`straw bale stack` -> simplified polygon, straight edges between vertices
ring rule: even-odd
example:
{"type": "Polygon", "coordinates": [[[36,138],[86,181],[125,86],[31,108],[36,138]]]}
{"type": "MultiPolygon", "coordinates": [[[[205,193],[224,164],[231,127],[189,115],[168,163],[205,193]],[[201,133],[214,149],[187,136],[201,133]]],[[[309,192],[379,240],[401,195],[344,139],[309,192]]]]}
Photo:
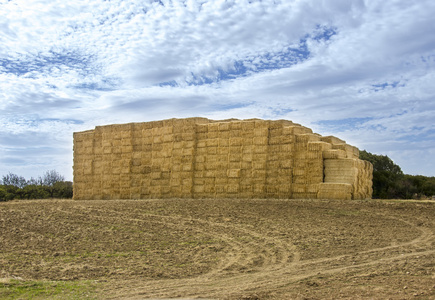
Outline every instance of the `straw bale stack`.
{"type": "Polygon", "coordinates": [[[310,129],[286,120],[269,121],[260,119],[240,120],[232,119],[217,121],[200,118],[189,118],[117,125],[99,126],[92,130],[74,134],[74,199],[132,199],[155,198],[318,198],[363,199],[372,197],[372,167],[370,163],[358,159],[358,149],[347,144],[342,140],[332,136],[324,137],[314,133],[310,129]]]}

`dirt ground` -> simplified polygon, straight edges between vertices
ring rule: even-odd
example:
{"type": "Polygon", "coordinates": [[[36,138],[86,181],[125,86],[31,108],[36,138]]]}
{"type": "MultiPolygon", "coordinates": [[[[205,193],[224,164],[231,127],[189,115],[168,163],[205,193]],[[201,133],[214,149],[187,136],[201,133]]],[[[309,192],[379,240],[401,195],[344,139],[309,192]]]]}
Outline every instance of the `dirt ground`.
{"type": "Polygon", "coordinates": [[[16,201],[0,203],[0,279],[67,281],[91,280],[97,284],[96,298],[104,299],[166,299],[170,298],[231,299],[435,299],[435,202],[397,201],[268,200],[179,200],[86,201],[52,200],[16,201]]]}

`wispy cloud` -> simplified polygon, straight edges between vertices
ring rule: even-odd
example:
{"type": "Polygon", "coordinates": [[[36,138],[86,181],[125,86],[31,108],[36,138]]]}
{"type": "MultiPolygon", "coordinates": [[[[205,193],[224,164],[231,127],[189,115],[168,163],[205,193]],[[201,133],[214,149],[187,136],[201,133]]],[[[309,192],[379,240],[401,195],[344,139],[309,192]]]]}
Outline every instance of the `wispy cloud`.
{"type": "Polygon", "coordinates": [[[363,149],[389,155],[408,173],[434,175],[435,166],[431,156],[435,148],[433,115],[435,110],[435,25],[433,21],[435,2],[428,0],[409,2],[395,0],[386,2],[354,0],[348,1],[218,0],[154,1],[116,0],[108,1],[13,0],[0,3],[0,175],[11,171],[30,176],[37,176],[42,168],[57,169],[72,179],[72,132],[92,128],[97,125],[124,122],[137,122],[176,117],[203,116],[213,118],[286,118],[313,128],[318,133],[336,135],[363,149]]]}

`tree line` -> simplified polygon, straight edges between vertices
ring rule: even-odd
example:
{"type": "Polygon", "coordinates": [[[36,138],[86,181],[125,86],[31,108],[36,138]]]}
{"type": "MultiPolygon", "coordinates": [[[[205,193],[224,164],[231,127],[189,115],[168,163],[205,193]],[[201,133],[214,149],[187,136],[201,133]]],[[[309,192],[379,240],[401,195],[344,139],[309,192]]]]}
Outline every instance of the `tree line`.
{"type": "Polygon", "coordinates": [[[366,160],[372,163],[373,167],[373,198],[384,199],[423,199],[432,197],[435,193],[435,177],[430,177],[419,175],[410,175],[404,174],[400,167],[393,162],[387,155],[379,155],[373,154],[364,150],[365,151],[360,151],[360,159],[366,160]]]}
{"type": "Polygon", "coordinates": [[[73,186],[71,181],[65,181],[64,177],[54,170],[50,170],[45,172],[42,176],[28,180],[21,176],[9,172],[7,175],[3,175],[0,181],[0,201],[6,201],[16,199],[36,199],[59,198],[72,198],[73,194],[73,186]]]}

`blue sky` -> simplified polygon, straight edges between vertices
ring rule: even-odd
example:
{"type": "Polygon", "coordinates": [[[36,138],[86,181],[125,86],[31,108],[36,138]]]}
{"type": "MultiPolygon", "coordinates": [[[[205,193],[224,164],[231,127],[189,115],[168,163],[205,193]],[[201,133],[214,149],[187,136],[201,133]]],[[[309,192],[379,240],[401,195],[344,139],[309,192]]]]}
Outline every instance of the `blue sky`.
{"type": "Polygon", "coordinates": [[[335,135],[351,144],[374,153],[387,155],[400,165],[405,173],[435,176],[435,21],[435,1],[377,0],[226,0],[147,1],[143,0],[85,0],[81,1],[41,0],[0,0],[0,176],[12,172],[27,178],[40,175],[54,168],[68,179],[72,180],[72,132],[92,129],[98,125],[200,116],[215,119],[238,118],[288,119],[306,126],[323,135],[335,135]]]}

